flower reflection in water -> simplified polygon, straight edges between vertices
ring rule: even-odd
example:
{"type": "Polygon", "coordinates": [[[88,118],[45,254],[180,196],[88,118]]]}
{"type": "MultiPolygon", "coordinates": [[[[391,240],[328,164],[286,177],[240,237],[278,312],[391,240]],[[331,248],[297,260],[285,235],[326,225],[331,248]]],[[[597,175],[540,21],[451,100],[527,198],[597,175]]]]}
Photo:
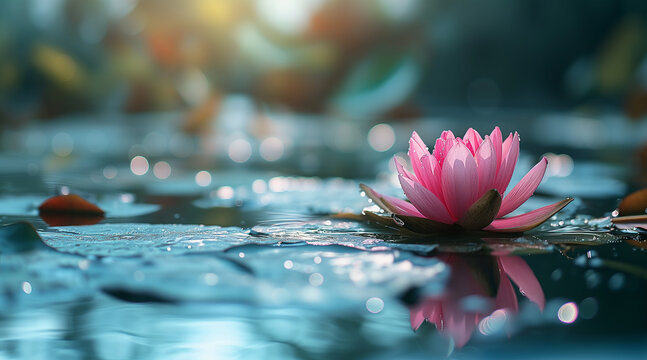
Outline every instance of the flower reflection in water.
{"type": "Polygon", "coordinates": [[[463,347],[470,338],[474,328],[478,326],[485,335],[495,327],[500,328],[501,322],[518,312],[518,298],[510,280],[516,284],[520,292],[543,310],[545,303],[545,298],[542,288],[530,267],[520,256],[499,256],[460,254],[443,254],[438,257],[451,267],[452,274],[448,282],[445,292],[441,295],[424,298],[410,309],[410,318],[412,329],[417,330],[425,320],[435,324],[438,330],[452,338],[456,347],[463,347]]]}

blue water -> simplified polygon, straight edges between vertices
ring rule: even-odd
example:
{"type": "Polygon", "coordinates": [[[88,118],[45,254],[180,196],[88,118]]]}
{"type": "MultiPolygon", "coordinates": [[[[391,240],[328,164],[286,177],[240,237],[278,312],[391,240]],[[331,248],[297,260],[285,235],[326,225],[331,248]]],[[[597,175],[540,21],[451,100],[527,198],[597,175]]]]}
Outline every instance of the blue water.
{"type": "MultiPolygon", "coordinates": [[[[647,309],[641,304],[647,294],[644,245],[641,232],[613,230],[608,217],[626,190],[627,168],[596,159],[576,160],[572,172],[548,177],[521,211],[538,208],[568,195],[577,199],[562,212],[531,233],[506,237],[465,235],[413,236],[366,221],[360,214],[373,204],[359,194],[358,183],[365,182],[388,194],[402,195],[389,176],[388,159],[375,156],[374,171],[347,178],[286,173],[261,167],[213,167],[211,184],[203,188],[195,183],[196,164],[189,161],[173,163],[173,175],[167,180],[133,176],[118,154],[90,154],[68,159],[7,152],[0,154],[5,170],[0,193],[0,359],[329,359],[528,358],[641,358],[647,351],[647,309]],[[50,226],[38,216],[37,206],[49,196],[66,191],[77,192],[106,210],[106,218],[96,224],[79,226],[50,226]],[[528,266],[546,298],[543,311],[520,290],[514,273],[501,270],[500,257],[515,257],[528,266]],[[410,313],[427,299],[445,299],[442,329],[427,320],[414,332],[410,313]],[[497,287],[509,278],[519,308],[495,317],[497,287]],[[471,318],[473,328],[461,347],[448,329],[451,316],[471,318]],[[106,177],[106,166],[114,166],[118,175],[106,177]]],[[[535,152],[522,153],[517,179],[532,166],[535,152]]],[[[358,157],[339,160],[343,168],[358,157]]]]}

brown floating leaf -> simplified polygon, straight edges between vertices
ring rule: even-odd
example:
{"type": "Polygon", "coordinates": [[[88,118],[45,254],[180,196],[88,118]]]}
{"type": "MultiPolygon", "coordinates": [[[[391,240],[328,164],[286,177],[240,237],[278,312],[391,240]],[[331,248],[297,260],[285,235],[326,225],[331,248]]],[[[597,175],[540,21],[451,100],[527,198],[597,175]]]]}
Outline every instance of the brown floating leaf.
{"type": "Polygon", "coordinates": [[[53,197],[46,200],[39,206],[39,215],[48,225],[53,226],[88,225],[95,224],[101,221],[104,217],[105,212],[97,206],[91,203],[77,195],[72,194],[68,195],[62,195],[53,197]]]}
{"type": "Polygon", "coordinates": [[[470,207],[464,215],[458,220],[457,224],[466,229],[471,230],[479,230],[490,224],[495,218],[498,212],[502,202],[501,196],[497,190],[493,189],[487,192],[478,200],[473,204],[470,207]]]}
{"type": "Polygon", "coordinates": [[[645,188],[632,193],[625,197],[621,202],[618,207],[618,211],[620,216],[636,215],[645,215],[647,207],[647,188],[645,188]]]}
{"type": "Polygon", "coordinates": [[[39,215],[44,222],[51,226],[66,226],[89,225],[93,225],[98,223],[105,218],[103,215],[82,214],[76,213],[67,213],[45,212],[41,212],[39,215]]]}
{"type": "Polygon", "coordinates": [[[628,229],[639,228],[647,230],[647,215],[634,215],[632,216],[622,216],[611,218],[611,222],[617,227],[615,228],[624,229],[628,229]]]}
{"type": "Polygon", "coordinates": [[[635,215],[631,216],[621,216],[613,218],[611,218],[612,223],[617,224],[639,223],[643,223],[647,225],[647,215],[635,215]]]}
{"type": "Polygon", "coordinates": [[[365,211],[364,214],[367,217],[369,221],[373,221],[380,224],[393,228],[401,228],[395,222],[392,217],[393,216],[385,216],[369,211],[365,211]]]}
{"type": "Polygon", "coordinates": [[[414,216],[410,216],[398,214],[394,214],[393,219],[396,224],[409,230],[417,233],[426,234],[432,233],[443,232],[453,229],[458,230],[456,225],[450,224],[446,224],[438,222],[425,218],[418,217],[414,216]]]}
{"type": "Polygon", "coordinates": [[[55,212],[78,213],[97,215],[104,215],[105,213],[102,209],[77,195],[73,194],[63,195],[52,197],[44,201],[39,207],[39,212],[55,212]]]}

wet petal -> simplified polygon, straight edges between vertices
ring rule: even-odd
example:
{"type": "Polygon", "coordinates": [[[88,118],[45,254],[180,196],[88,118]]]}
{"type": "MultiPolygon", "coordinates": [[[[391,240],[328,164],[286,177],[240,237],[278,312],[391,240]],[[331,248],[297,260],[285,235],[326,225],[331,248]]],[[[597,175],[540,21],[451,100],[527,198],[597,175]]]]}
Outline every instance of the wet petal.
{"type": "Polygon", "coordinates": [[[426,319],[430,322],[435,324],[438,329],[442,326],[443,315],[442,308],[442,301],[433,299],[428,299],[425,303],[425,307],[423,313],[426,319]]]}
{"type": "Polygon", "coordinates": [[[447,130],[442,133],[440,138],[437,139],[433,150],[433,154],[439,162],[442,165],[446,156],[453,145],[455,137],[451,131],[447,130]]]}
{"type": "MultiPolygon", "coordinates": [[[[502,269],[501,271],[502,266],[500,264],[500,281],[499,286],[495,300],[495,309],[508,309],[512,310],[516,313],[518,310],[518,303],[516,294],[515,290],[512,286],[510,281],[508,277],[502,269]]],[[[499,264],[501,263],[500,259],[505,257],[499,257],[499,264]]]]}
{"type": "Polygon", "coordinates": [[[476,153],[483,140],[479,133],[475,130],[473,128],[469,128],[465,134],[463,138],[463,139],[466,144],[468,148],[472,153],[474,156],[476,153]]]}
{"type": "Polygon", "coordinates": [[[423,307],[421,306],[417,306],[419,307],[415,307],[410,310],[410,323],[413,330],[416,331],[421,326],[425,319],[424,315],[423,314],[423,307]]]}
{"type": "Polygon", "coordinates": [[[478,180],[479,178],[478,193],[480,197],[487,191],[494,188],[494,180],[495,180],[498,162],[497,158],[496,151],[489,136],[487,135],[477,151],[475,158],[478,168],[478,180]]]}
{"type": "Polygon", "coordinates": [[[539,306],[542,311],[545,305],[545,296],[540,284],[537,279],[532,270],[524,260],[517,256],[501,256],[499,260],[505,273],[515,282],[522,294],[523,294],[530,300],[539,306]]]}
{"type": "Polygon", "coordinates": [[[515,132],[515,134],[508,137],[502,146],[502,154],[503,158],[500,164],[495,180],[495,188],[503,195],[508,186],[516,165],[519,153],[519,138],[518,133],[515,132]]]}
{"type": "Polygon", "coordinates": [[[441,177],[444,199],[448,209],[454,218],[459,219],[477,199],[478,191],[478,173],[475,159],[464,144],[456,143],[450,150],[442,167],[442,172],[441,177]]]}
{"type": "Polygon", "coordinates": [[[404,167],[397,156],[394,156],[393,158],[398,174],[403,176],[410,180],[414,181],[418,181],[415,175],[410,173],[407,169],[404,168],[404,167]]]}
{"type": "Polygon", "coordinates": [[[518,208],[522,204],[531,197],[536,189],[539,185],[545,173],[547,165],[547,159],[545,156],[541,161],[532,168],[517,184],[504,198],[500,209],[497,218],[505,216],[518,208]]]}
{"type": "Polygon", "coordinates": [[[497,171],[503,159],[502,154],[502,134],[499,127],[497,126],[496,126],[490,135],[493,147],[495,150],[497,161],[497,171]]]}
{"type": "Polygon", "coordinates": [[[477,323],[477,315],[474,313],[467,313],[459,309],[455,308],[454,311],[449,312],[449,317],[446,313],[445,324],[445,329],[453,339],[455,344],[456,348],[461,348],[468,342],[477,323]]]}
{"type": "Polygon", "coordinates": [[[417,132],[414,131],[410,139],[410,148],[414,148],[420,157],[430,154],[428,148],[424,142],[417,133],[417,132]]]}
{"type": "Polygon", "coordinates": [[[391,207],[393,213],[406,215],[411,216],[423,217],[423,215],[410,203],[404,200],[394,197],[386,195],[382,195],[382,199],[384,203],[391,207]]]}
{"type": "Polygon", "coordinates": [[[448,212],[444,204],[430,191],[418,183],[412,181],[400,175],[399,177],[400,183],[407,197],[411,202],[426,218],[446,224],[450,224],[455,221],[448,212]]]}
{"type": "Polygon", "coordinates": [[[440,200],[444,200],[442,193],[441,174],[441,169],[440,165],[434,156],[429,154],[422,157],[421,160],[422,168],[425,179],[427,180],[425,186],[437,196],[440,200]]]}
{"type": "Polygon", "coordinates": [[[368,186],[364,184],[360,184],[360,189],[364,191],[368,197],[372,199],[374,203],[384,210],[390,212],[407,215],[414,216],[423,217],[423,215],[410,203],[398,198],[386,195],[381,194],[368,186]]]}
{"type": "Polygon", "coordinates": [[[489,226],[482,230],[498,232],[523,232],[535,228],[548,219],[567,205],[574,199],[568,198],[557,203],[540,208],[524,214],[507,218],[495,219],[489,226]]]}
{"type": "MultiPolygon", "coordinates": [[[[425,168],[418,150],[415,149],[415,146],[411,145],[408,153],[417,181],[421,183],[424,186],[429,189],[431,188],[431,183],[433,180],[433,175],[428,172],[425,168]]],[[[428,157],[425,154],[424,157],[428,157]]],[[[413,142],[413,140],[410,141],[413,142]]]]}

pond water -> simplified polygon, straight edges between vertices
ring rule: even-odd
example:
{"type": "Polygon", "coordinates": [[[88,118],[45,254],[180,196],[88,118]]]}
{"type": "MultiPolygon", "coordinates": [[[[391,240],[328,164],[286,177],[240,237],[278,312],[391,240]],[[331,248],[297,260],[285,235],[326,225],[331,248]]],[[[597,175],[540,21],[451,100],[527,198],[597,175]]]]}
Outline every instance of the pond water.
{"type": "MultiPolygon", "coordinates": [[[[173,121],[156,118],[143,118],[135,128],[127,120],[111,122],[84,139],[87,130],[80,120],[12,133],[12,145],[3,147],[0,198],[0,359],[213,359],[217,358],[292,359],[366,358],[370,359],[487,358],[644,358],[647,353],[647,286],[646,245],[639,231],[614,229],[608,217],[631,187],[631,161],[627,149],[610,138],[603,148],[574,146],[564,137],[526,129],[515,182],[546,152],[553,166],[534,197],[521,210],[535,209],[570,195],[575,201],[540,227],[524,234],[412,235],[368,221],[361,212],[373,204],[359,193],[361,181],[389,194],[402,197],[389,168],[390,155],[405,150],[410,128],[394,126],[397,142],[385,153],[359,148],[346,154],[296,137],[285,142],[285,157],[275,163],[253,158],[239,166],[219,152],[172,153],[172,147],[154,150],[152,138],[177,138],[173,121]],[[58,193],[78,193],[106,211],[106,217],[83,225],[51,226],[53,220],[39,217],[38,204],[58,193]],[[76,141],[72,154],[52,154],[40,143],[63,132],[76,141]],[[147,174],[138,176],[134,156],[146,156],[147,174]]],[[[447,125],[440,120],[406,126],[433,129],[447,125]]],[[[303,133],[317,130],[305,121],[289,123],[303,133]]],[[[197,150],[204,145],[204,138],[179,138],[197,150]]],[[[472,124],[457,122],[452,125],[460,129],[472,124]]],[[[429,138],[439,135],[429,129],[429,138]]]]}

